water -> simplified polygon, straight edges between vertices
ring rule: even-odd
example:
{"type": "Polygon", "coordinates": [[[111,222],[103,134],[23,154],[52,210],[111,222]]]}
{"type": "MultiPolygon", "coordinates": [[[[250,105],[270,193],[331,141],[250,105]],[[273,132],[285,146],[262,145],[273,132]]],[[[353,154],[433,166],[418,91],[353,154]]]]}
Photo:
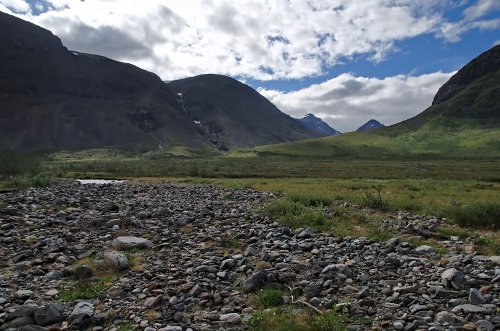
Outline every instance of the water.
{"type": "Polygon", "coordinates": [[[84,185],[89,184],[101,185],[108,184],[112,184],[125,182],[122,180],[115,180],[97,179],[77,179],[76,181],[84,185]]]}

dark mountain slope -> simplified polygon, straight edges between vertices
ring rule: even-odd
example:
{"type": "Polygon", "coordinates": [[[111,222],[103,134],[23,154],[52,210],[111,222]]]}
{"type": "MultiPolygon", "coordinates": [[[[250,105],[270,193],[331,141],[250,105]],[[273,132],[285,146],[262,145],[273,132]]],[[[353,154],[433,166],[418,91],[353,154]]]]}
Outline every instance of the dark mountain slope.
{"type": "Polygon", "coordinates": [[[227,77],[210,75],[197,77],[176,82],[169,87],[156,75],[129,64],[122,63],[100,56],[68,51],[57,37],[47,30],[4,13],[0,12],[0,147],[31,149],[81,149],[97,147],[114,147],[147,150],[156,149],[160,146],[166,149],[183,148],[209,149],[213,150],[237,146],[250,146],[309,138],[319,136],[282,113],[266,99],[249,87],[227,77]],[[186,104],[190,111],[186,114],[177,94],[181,90],[185,93],[186,104]],[[194,120],[201,121],[201,125],[196,124],[194,120]]]}
{"type": "Polygon", "coordinates": [[[324,136],[304,126],[291,117],[283,113],[264,97],[250,87],[226,76],[207,74],[171,82],[166,85],[172,93],[180,93],[179,99],[186,111],[198,125],[213,136],[214,141],[217,141],[221,148],[233,148],[277,143],[319,137],[324,136]]]}
{"type": "Polygon", "coordinates": [[[500,45],[498,45],[483,53],[471,61],[462,68],[441,87],[435,96],[432,105],[436,105],[441,104],[459,93],[476,80],[493,72],[500,70],[500,45]]]}
{"type": "Polygon", "coordinates": [[[155,75],[131,65],[111,60],[104,57],[68,51],[52,33],[35,25],[0,12],[0,102],[1,106],[0,137],[1,145],[12,148],[67,149],[108,146],[143,148],[157,147],[161,141],[165,144],[180,144],[198,148],[205,144],[203,137],[199,135],[191,122],[177,107],[175,96],[165,89],[162,81],[155,75]]]}
{"type": "Polygon", "coordinates": [[[357,129],[356,131],[360,131],[367,130],[375,129],[385,127],[385,125],[381,124],[381,123],[374,119],[371,119],[357,129]]]}
{"type": "Polygon", "coordinates": [[[340,134],[340,132],[329,126],[329,125],[319,118],[310,113],[309,113],[302,118],[297,120],[299,121],[306,126],[311,129],[321,133],[328,136],[340,134]]]}

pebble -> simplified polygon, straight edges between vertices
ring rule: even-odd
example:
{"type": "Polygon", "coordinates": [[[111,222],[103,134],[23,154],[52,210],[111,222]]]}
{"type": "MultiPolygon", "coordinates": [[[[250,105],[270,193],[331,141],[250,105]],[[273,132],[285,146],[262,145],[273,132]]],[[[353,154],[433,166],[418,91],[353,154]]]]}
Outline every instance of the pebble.
{"type": "MultiPolygon", "coordinates": [[[[104,185],[82,185],[63,180],[55,186],[0,193],[0,202],[8,207],[0,209],[0,276],[0,291],[0,327],[63,330],[116,330],[129,323],[135,330],[242,329],[255,311],[254,298],[261,289],[280,289],[293,311],[300,312],[304,307],[291,301],[302,300],[322,310],[347,306],[347,329],[444,330],[462,329],[493,330],[500,328],[500,319],[497,313],[500,306],[500,258],[468,254],[466,248],[475,238],[443,241],[450,253],[441,254],[431,247],[423,245],[415,247],[401,238],[392,238],[384,242],[376,242],[365,238],[335,237],[310,228],[292,229],[258,214],[263,205],[281,195],[242,189],[222,188],[218,186],[134,181],[104,185]],[[60,301],[61,292],[93,281],[107,271],[118,278],[107,280],[102,293],[90,300],[60,301]],[[361,325],[360,316],[373,320],[372,325],[361,325]],[[228,248],[228,242],[239,242],[238,247],[228,248]],[[294,287],[293,300],[287,286],[294,287]]],[[[381,228],[418,240],[432,236],[437,228],[450,226],[442,219],[403,212],[380,214],[364,209],[367,221],[374,220],[381,228]]],[[[346,208],[342,203],[335,208],[346,208]]]]}

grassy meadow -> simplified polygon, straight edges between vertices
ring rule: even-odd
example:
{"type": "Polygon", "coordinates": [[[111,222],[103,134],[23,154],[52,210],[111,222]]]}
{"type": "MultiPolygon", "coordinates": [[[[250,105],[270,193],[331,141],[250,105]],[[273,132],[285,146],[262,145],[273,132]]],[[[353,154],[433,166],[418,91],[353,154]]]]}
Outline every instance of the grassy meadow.
{"type": "MultiPolygon", "coordinates": [[[[458,224],[462,230],[441,229],[445,236],[451,236],[450,231],[463,237],[464,233],[484,239],[480,252],[500,255],[500,159],[411,159],[373,159],[328,158],[323,155],[308,156],[300,154],[300,148],[295,156],[286,155],[285,151],[289,144],[283,144],[248,150],[240,150],[225,154],[201,156],[190,152],[189,156],[150,152],[146,153],[109,149],[97,149],[74,152],[40,153],[32,154],[3,151],[1,164],[0,191],[32,186],[48,185],[51,178],[139,178],[147,180],[170,180],[188,183],[202,183],[275,192],[284,195],[261,212],[292,227],[310,226],[342,236],[364,236],[377,240],[384,240],[396,234],[381,231],[376,222],[406,212],[423,215],[431,215],[448,218],[451,224],[458,224]],[[281,153],[265,152],[267,148],[279,148],[281,153]]],[[[293,143],[296,145],[318,143],[316,141],[293,143]]]]}

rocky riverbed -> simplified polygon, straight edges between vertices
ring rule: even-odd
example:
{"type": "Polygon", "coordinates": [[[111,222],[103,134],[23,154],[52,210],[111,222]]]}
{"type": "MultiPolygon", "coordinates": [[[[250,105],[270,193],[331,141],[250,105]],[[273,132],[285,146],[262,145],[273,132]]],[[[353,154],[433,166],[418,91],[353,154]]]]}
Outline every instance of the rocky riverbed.
{"type": "MultiPolygon", "coordinates": [[[[290,229],[258,214],[259,209],[275,195],[271,193],[197,185],[133,181],[104,185],[86,185],[67,181],[51,187],[0,194],[0,330],[116,330],[120,329],[163,330],[188,330],[249,329],[247,322],[257,310],[254,300],[259,289],[283,289],[285,302],[292,307],[290,314],[315,308],[324,312],[336,305],[347,308],[349,330],[382,329],[409,330],[494,330],[500,328],[500,257],[489,257],[466,253],[466,243],[455,240],[449,242],[452,253],[441,254],[429,246],[416,247],[396,238],[383,242],[375,242],[365,238],[333,237],[311,229],[290,229]],[[79,299],[74,296],[78,289],[94,290],[92,299],[79,299]]],[[[409,214],[384,221],[380,225],[421,236],[430,235],[441,221],[431,217],[415,217],[409,214]]]]}

